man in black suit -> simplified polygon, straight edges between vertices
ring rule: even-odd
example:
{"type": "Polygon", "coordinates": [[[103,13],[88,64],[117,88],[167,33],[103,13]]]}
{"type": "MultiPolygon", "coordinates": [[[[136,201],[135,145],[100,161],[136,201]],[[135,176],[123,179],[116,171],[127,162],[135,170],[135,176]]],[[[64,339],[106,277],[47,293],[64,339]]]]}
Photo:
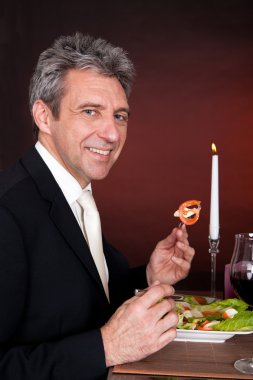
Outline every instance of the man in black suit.
{"type": "Polygon", "coordinates": [[[187,276],[195,252],[188,244],[186,227],[173,229],[166,239],[158,243],[146,268],[129,269],[126,259],[103,238],[103,261],[106,284],[102,281],[92,256],[88,238],[80,218],[79,197],[86,191],[91,191],[90,182],[105,177],[120,154],[126,139],[129,112],[128,99],[134,72],[133,66],[124,51],[101,39],[95,39],[78,33],[71,37],[61,37],[48,49],[41,54],[30,85],[30,105],[38,140],[35,146],[11,168],[2,173],[0,179],[0,379],[58,380],[97,379],[106,377],[106,370],[109,366],[140,359],[160,349],[175,338],[177,318],[171,296],[174,291],[172,285],[187,276]],[[141,297],[133,296],[134,288],[149,287],[141,297]],[[165,297],[164,302],[156,302],[165,297]]]}

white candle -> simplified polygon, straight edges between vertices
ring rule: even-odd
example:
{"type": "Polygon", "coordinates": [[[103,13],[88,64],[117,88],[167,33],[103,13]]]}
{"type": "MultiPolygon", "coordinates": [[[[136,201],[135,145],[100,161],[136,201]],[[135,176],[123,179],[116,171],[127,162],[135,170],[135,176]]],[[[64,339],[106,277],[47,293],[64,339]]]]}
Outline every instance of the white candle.
{"type": "Polygon", "coordinates": [[[210,212],[210,218],[209,233],[210,239],[215,240],[219,239],[219,174],[218,157],[216,148],[215,144],[212,144],[212,149],[213,153],[212,160],[212,165],[211,186],[211,191],[210,212]]]}

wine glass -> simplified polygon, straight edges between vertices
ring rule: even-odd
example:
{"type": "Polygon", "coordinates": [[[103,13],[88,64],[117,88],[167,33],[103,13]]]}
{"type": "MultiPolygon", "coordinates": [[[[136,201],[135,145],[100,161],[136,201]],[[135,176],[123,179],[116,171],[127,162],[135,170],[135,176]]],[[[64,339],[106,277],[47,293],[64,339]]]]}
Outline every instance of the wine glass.
{"type": "MultiPolygon", "coordinates": [[[[249,306],[253,307],[253,233],[241,233],[235,235],[235,243],[234,250],[231,262],[231,267],[230,278],[235,294],[241,299],[246,302],[249,306]]],[[[243,373],[249,374],[253,374],[253,358],[245,358],[236,361],[234,365],[236,369],[243,373]]]]}

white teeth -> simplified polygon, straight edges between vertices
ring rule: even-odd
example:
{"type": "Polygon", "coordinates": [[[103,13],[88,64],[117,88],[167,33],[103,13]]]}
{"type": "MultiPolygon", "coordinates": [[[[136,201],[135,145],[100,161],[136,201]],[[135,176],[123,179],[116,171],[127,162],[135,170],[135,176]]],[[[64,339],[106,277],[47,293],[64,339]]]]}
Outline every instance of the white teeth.
{"type": "Polygon", "coordinates": [[[97,149],[95,148],[89,148],[90,151],[93,152],[103,155],[109,155],[110,151],[111,150],[105,150],[107,151],[97,149]]]}

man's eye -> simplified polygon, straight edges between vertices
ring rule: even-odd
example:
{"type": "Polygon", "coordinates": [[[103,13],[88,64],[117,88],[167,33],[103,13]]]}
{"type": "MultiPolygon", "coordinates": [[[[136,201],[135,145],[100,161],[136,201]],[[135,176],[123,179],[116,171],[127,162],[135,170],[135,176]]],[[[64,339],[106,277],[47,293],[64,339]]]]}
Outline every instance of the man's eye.
{"type": "Polygon", "coordinates": [[[124,121],[127,122],[128,120],[128,116],[127,115],[117,114],[116,113],[115,118],[120,121],[124,121]]]}
{"type": "Polygon", "coordinates": [[[88,115],[92,115],[90,116],[95,115],[96,111],[91,109],[85,109],[83,112],[88,115]]]}

